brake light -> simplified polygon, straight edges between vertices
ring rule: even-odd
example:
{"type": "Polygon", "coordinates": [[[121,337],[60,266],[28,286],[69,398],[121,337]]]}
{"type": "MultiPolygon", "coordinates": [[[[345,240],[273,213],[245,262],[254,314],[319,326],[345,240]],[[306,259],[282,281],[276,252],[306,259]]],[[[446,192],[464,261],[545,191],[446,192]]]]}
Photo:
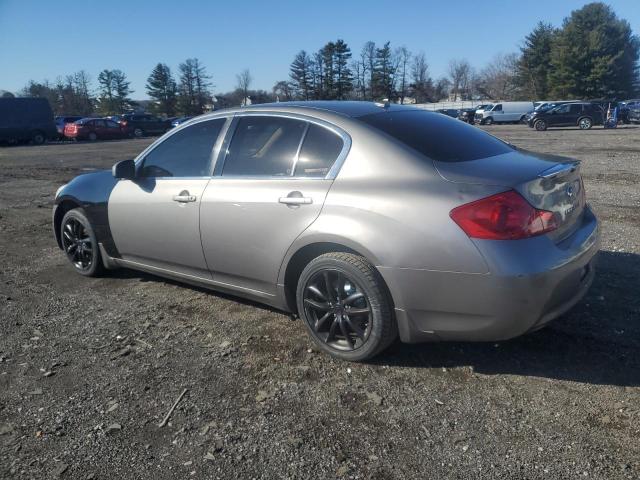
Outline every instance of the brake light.
{"type": "Polygon", "coordinates": [[[553,230],[558,226],[553,212],[537,209],[532,206],[519,194],[514,189],[457,207],[450,212],[450,216],[470,238],[501,240],[510,240],[521,239],[543,234],[553,230]]]}
{"type": "Polygon", "coordinates": [[[123,127],[126,127],[127,125],[127,121],[125,120],[121,120],[120,123],[123,127]]]}

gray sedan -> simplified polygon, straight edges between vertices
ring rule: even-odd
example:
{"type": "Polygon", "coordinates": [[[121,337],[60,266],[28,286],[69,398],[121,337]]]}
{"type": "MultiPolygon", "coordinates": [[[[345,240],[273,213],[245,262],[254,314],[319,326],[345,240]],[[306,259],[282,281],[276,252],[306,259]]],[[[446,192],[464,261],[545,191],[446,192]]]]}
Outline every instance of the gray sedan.
{"type": "Polygon", "coordinates": [[[202,115],[166,133],[133,160],[120,161],[112,170],[81,175],[57,191],[53,216],[55,239],[77,273],[94,276],[118,267],[133,268],[258,301],[300,317],[317,347],[338,358],[355,361],[372,358],[399,337],[404,342],[447,340],[499,341],[541,328],[580,301],[594,278],[593,260],[598,248],[598,223],[587,203],[578,161],[522,151],[474,127],[448,117],[406,106],[357,102],[296,102],[254,106],[202,115]]]}

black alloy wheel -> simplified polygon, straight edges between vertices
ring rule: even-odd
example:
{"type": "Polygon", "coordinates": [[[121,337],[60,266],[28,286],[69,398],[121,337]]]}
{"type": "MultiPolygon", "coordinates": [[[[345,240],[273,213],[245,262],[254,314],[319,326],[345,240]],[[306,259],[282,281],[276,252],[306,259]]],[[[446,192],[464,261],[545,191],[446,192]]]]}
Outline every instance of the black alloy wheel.
{"type": "Polygon", "coordinates": [[[315,274],[310,278],[305,287],[303,300],[306,316],[316,336],[329,346],[338,350],[354,350],[362,346],[367,340],[371,332],[371,309],[369,301],[361,288],[342,271],[325,269],[315,274]]]}
{"type": "Polygon", "coordinates": [[[103,268],[102,262],[95,235],[91,225],[81,209],[73,209],[66,213],[61,223],[60,233],[61,245],[69,261],[77,272],[83,275],[90,276],[97,276],[102,272],[103,268]]]}
{"type": "Polygon", "coordinates": [[[397,327],[393,312],[391,299],[383,280],[378,271],[363,257],[356,254],[344,252],[331,252],[319,256],[309,262],[302,272],[298,281],[296,294],[297,310],[315,344],[323,351],[337,358],[350,361],[361,361],[369,359],[389,346],[397,336],[397,327]]]}

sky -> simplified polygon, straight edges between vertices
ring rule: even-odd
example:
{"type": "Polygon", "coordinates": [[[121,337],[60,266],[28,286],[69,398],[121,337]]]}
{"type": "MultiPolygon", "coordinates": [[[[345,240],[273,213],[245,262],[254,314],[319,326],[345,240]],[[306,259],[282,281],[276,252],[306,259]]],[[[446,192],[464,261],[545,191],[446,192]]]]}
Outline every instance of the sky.
{"type": "MultiPolygon", "coordinates": [[[[450,59],[466,59],[479,70],[497,54],[517,51],[524,38],[540,20],[560,26],[565,17],[588,2],[581,0],[461,0],[451,1],[415,0],[387,1],[367,0],[279,1],[113,0],[103,1],[75,0],[71,3],[33,0],[0,0],[0,90],[18,91],[30,80],[51,80],[84,69],[93,77],[93,87],[97,88],[97,74],[105,68],[123,70],[131,82],[134,100],[147,98],[145,87],[147,76],[158,62],[167,63],[177,75],[178,64],[189,58],[198,57],[211,76],[215,92],[225,92],[236,88],[236,74],[248,68],[253,78],[252,88],[270,90],[278,80],[288,79],[290,62],[299,50],[316,51],[329,41],[341,38],[348,43],[355,57],[365,42],[371,40],[378,45],[390,40],[392,47],[405,46],[413,52],[425,51],[432,78],[445,77],[450,59]]],[[[619,16],[629,21],[635,33],[640,33],[640,0],[617,0],[608,2],[619,16]]]]}

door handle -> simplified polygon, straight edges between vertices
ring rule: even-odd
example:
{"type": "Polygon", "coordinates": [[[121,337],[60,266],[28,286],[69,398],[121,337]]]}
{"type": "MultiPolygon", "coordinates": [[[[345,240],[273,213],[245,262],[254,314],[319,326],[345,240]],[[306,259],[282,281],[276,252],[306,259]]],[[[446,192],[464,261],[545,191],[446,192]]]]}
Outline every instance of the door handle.
{"type": "Polygon", "coordinates": [[[278,202],[287,205],[297,205],[312,204],[313,202],[312,197],[303,197],[300,192],[292,192],[287,197],[279,197],[278,202]]]}
{"type": "Polygon", "coordinates": [[[172,200],[178,202],[182,203],[195,202],[197,198],[196,197],[195,195],[190,195],[188,191],[184,190],[185,191],[181,191],[178,195],[174,195],[172,200]]]}

